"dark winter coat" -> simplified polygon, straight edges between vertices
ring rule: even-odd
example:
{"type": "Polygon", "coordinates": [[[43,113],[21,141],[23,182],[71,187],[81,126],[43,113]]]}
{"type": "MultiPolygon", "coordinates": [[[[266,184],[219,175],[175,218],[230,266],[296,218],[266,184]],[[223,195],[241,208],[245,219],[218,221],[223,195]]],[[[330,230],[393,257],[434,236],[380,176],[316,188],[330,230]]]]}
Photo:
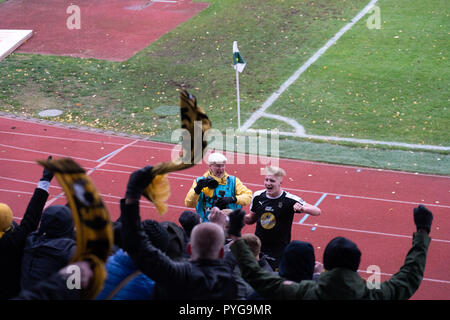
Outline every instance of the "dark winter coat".
{"type": "Polygon", "coordinates": [[[369,300],[398,300],[409,299],[417,290],[423,278],[427,253],[431,239],[425,232],[416,232],[413,236],[413,244],[406,257],[404,264],[397,273],[388,280],[380,284],[378,288],[369,288],[365,280],[361,278],[357,272],[344,268],[337,268],[321,273],[317,282],[305,280],[299,283],[289,281],[276,275],[263,271],[256,262],[244,240],[239,239],[230,247],[241,269],[243,277],[255,290],[267,299],[312,300],[329,300],[333,299],[342,300],[348,299],[369,300]]]}
{"type": "Polygon", "coordinates": [[[22,257],[23,251],[27,236],[32,232],[37,229],[41,217],[42,211],[48,198],[48,192],[40,188],[36,188],[24,214],[23,218],[18,226],[9,232],[6,232],[0,240],[0,300],[3,300],[11,298],[17,295],[20,290],[20,276],[22,257]]]}
{"type": "Polygon", "coordinates": [[[21,271],[21,290],[29,288],[41,280],[45,279],[68,264],[74,253],[76,248],[76,242],[74,239],[74,224],[71,212],[69,208],[65,206],[55,205],[48,208],[43,212],[39,229],[28,236],[25,245],[21,271]]]}
{"type": "MultiPolygon", "coordinates": [[[[200,259],[195,261],[181,262],[174,262],[166,255],[158,249],[154,247],[141,227],[139,213],[139,204],[126,204],[123,198],[121,204],[122,240],[125,249],[141,271],[156,282],[157,288],[161,286],[165,289],[157,292],[164,291],[166,295],[162,298],[168,299],[185,300],[201,299],[205,300],[224,299],[235,299],[237,292],[236,282],[233,277],[231,269],[220,260],[204,260],[200,259]]],[[[158,299],[161,297],[155,294],[153,298],[158,299]]]]}
{"type": "MultiPolygon", "coordinates": [[[[118,286],[129,276],[138,270],[135,264],[129,256],[121,248],[115,254],[109,257],[106,265],[107,275],[103,288],[96,298],[96,300],[105,300],[116,288],[118,286]]],[[[155,283],[154,281],[143,274],[139,274],[132,279],[121,288],[111,300],[147,300],[151,299],[155,283]]]]}

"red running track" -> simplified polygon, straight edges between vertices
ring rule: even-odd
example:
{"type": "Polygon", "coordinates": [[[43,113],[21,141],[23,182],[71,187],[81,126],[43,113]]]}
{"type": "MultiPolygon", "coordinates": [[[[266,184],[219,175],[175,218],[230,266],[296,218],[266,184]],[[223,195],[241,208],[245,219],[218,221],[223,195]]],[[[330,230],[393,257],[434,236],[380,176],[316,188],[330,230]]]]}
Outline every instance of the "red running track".
{"type": "MultiPolygon", "coordinates": [[[[356,242],[362,251],[360,274],[367,278],[367,266],[379,265],[383,281],[398,271],[410,247],[414,225],[412,217],[412,209],[422,202],[435,214],[431,234],[432,238],[423,282],[412,299],[450,299],[450,275],[448,269],[450,258],[450,177],[390,171],[285,159],[279,159],[279,165],[288,171],[284,183],[284,188],[313,204],[318,203],[324,214],[318,217],[298,215],[292,228],[292,238],[310,242],[315,246],[316,260],[321,261],[325,245],[335,236],[344,236],[356,242]]],[[[146,165],[170,160],[175,145],[148,141],[78,129],[73,129],[31,121],[0,116],[0,201],[10,204],[17,220],[21,218],[37,182],[42,175],[42,167],[36,164],[36,159],[44,159],[49,155],[60,157],[72,157],[87,170],[101,193],[113,220],[119,216],[119,199],[124,195],[126,183],[131,172],[146,165]]],[[[184,198],[194,178],[204,173],[207,165],[198,165],[190,169],[169,175],[171,194],[167,215],[159,216],[151,202],[141,201],[141,218],[177,221],[179,214],[185,209],[184,198]]],[[[263,188],[263,177],[259,175],[263,163],[251,164],[249,157],[245,157],[244,164],[229,164],[226,171],[237,176],[254,192],[263,188]]],[[[65,199],[57,182],[53,180],[48,204],[65,204],[65,199]]],[[[254,226],[246,226],[243,232],[254,232],[254,226]]],[[[237,156],[232,159],[237,163],[237,156]]]]}
{"type": "Polygon", "coordinates": [[[0,5],[0,29],[33,29],[33,36],[17,50],[17,52],[46,54],[101,59],[115,61],[124,61],[130,58],[166,33],[208,7],[209,3],[193,2],[189,0],[81,0],[77,1],[61,0],[10,0],[0,5]],[[71,5],[76,5],[77,10],[71,5]]]}

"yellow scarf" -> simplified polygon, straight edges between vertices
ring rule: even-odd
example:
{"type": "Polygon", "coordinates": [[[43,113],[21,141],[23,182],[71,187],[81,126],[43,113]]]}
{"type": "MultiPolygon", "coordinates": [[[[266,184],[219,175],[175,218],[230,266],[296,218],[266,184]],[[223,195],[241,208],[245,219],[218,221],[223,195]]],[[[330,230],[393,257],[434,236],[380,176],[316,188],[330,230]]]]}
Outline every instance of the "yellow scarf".
{"type": "Polygon", "coordinates": [[[94,299],[102,289],[107,275],[105,264],[111,250],[113,243],[113,232],[112,225],[109,214],[97,190],[92,181],[83,168],[72,159],[68,158],[63,158],[56,160],[38,160],[38,163],[54,173],[55,176],[65,193],[66,198],[70,207],[75,225],[77,246],[72,261],[73,262],[86,260],[90,262],[94,275],[89,287],[84,290],[82,297],[84,299],[94,299]]]}
{"type": "Polygon", "coordinates": [[[211,122],[203,109],[198,106],[196,97],[183,89],[180,94],[181,127],[189,131],[191,139],[191,150],[186,150],[183,149],[184,154],[189,151],[191,155],[190,163],[185,163],[181,157],[173,161],[156,164],[153,168],[151,173],[154,177],[150,185],[144,190],[143,195],[155,205],[160,214],[164,214],[167,210],[167,206],[166,202],[170,195],[170,187],[167,177],[167,173],[183,170],[194,166],[198,160],[194,158],[196,154],[194,151],[194,136],[195,138],[194,130],[195,122],[201,122],[202,132],[202,155],[207,146],[207,142],[203,140],[203,136],[206,131],[211,128],[211,122]]]}

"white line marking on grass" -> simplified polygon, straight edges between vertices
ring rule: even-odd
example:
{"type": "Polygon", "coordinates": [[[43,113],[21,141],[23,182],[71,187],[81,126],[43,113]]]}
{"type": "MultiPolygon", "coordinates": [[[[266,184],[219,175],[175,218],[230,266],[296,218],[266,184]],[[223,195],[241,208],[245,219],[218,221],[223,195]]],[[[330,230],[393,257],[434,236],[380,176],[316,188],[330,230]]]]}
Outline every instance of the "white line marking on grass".
{"type": "Polygon", "coordinates": [[[306,135],[303,126],[298,123],[295,119],[267,113],[266,110],[279,98],[281,94],[299,78],[301,74],[309,68],[323,54],[346,32],[372,9],[379,0],[373,0],[365,7],[347,24],[342,28],[322,47],[311,57],[287,80],[263,103],[259,109],[254,112],[241,128],[241,132],[257,132],[260,130],[250,130],[250,128],[256,121],[262,117],[266,117],[276,119],[287,123],[294,127],[295,132],[279,132],[279,136],[292,136],[309,138],[326,141],[338,141],[368,144],[376,144],[417,149],[450,151],[450,147],[445,147],[429,145],[412,144],[396,142],[379,141],[366,139],[345,138],[330,136],[306,135]]]}
{"type": "MultiPolygon", "coordinates": [[[[303,126],[298,123],[295,119],[290,118],[279,115],[276,115],[263,112],[261,115],[262,116],[268,118],[277,119],[275,120],[283,121],[291,125],[295,130],[295,135],[302,136],[306,135],[305,134],[305,130],[303,126]]],[[[250,131],[252,129],[250,129],[246,131],[250,131]]]]}
{"type": "MultiPolygon", "coordinates": [[[[420,149],[442,151],[450,151],[450,147],[442,146],[429,145],[413,144],[398,142],[381,141],[368,139],[361,139],[341,137],[329,136],[314,135],[306,134],[298,134],[296,128],[296,132],[278,132],[278,135],[283,136],[292,136],[319,140],[326,141],[337,141],[350,142],[364,144],[386,145],[389,146],[402,147],[412,149],[420,149]]],[[[247,132],[251,132],[255,133],[262,132],[267,132],[267,130],[261,129],[248,129],[247,132]]],[[[268,115],[265,112],[264,115],[268,115]]]]}
{"type": "Polygon", "coordinates": [[[378,0],[373,0],[362,10],[347,24],[342,28],[321,48],[310,58],[287,80],[282,84],[280,88],[271,95],[263,104],[260,109],[259,109],[252,114],[250,118],[246,121],[242,127],[242,131],[248,130],[263,114],[279,97],[288,87],[298,79],[303,72],[317,60],[324,53],[346,32],[368,12],[376,4],[378,0]]]}

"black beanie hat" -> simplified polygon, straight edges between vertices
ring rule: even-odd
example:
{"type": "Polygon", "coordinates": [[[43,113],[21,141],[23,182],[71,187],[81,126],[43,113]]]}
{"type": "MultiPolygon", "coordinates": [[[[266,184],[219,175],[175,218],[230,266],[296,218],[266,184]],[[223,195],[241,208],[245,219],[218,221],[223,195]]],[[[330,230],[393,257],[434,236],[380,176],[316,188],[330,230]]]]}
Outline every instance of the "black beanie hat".
{"type": "Polygon", "coordinates": [[[164,252],[167,250],[169,242],[169,237],[168,233],[164,227],[162,226],[158,222],[154,220],[147,219],[143,221],[142,220],[141,224],[144,231],[154,246],[164,252]]]}
{"type": "Polygon", "coordinates": [[[336,237],[329,242],[325,249],[323,258],[324,268],[327,270],[331,270],[338,267],[342,268],[346,268],[356,272],[359,266],[361,257],[361,252],[355,243],[343,237],[336,237]]]}
{"type": "Polygon", "coordinates": [[[185,231],[188,236],[190,237],[192,229],[194,228],[194,226],[200,223],[200,215],[197,213],[190,211],[183,211],[179,218],[179,222],[185,231]]]}
{"type": "Polygon", "coordinates": [[[299,282],[303,280],[312,280],[314,272],[315,263],[315,259],[314,248],[310,243],[301,241],[294,240],[288,244],[283,253],[279,266],[279,275],[287,279],[292,281],[299,282]]]}

